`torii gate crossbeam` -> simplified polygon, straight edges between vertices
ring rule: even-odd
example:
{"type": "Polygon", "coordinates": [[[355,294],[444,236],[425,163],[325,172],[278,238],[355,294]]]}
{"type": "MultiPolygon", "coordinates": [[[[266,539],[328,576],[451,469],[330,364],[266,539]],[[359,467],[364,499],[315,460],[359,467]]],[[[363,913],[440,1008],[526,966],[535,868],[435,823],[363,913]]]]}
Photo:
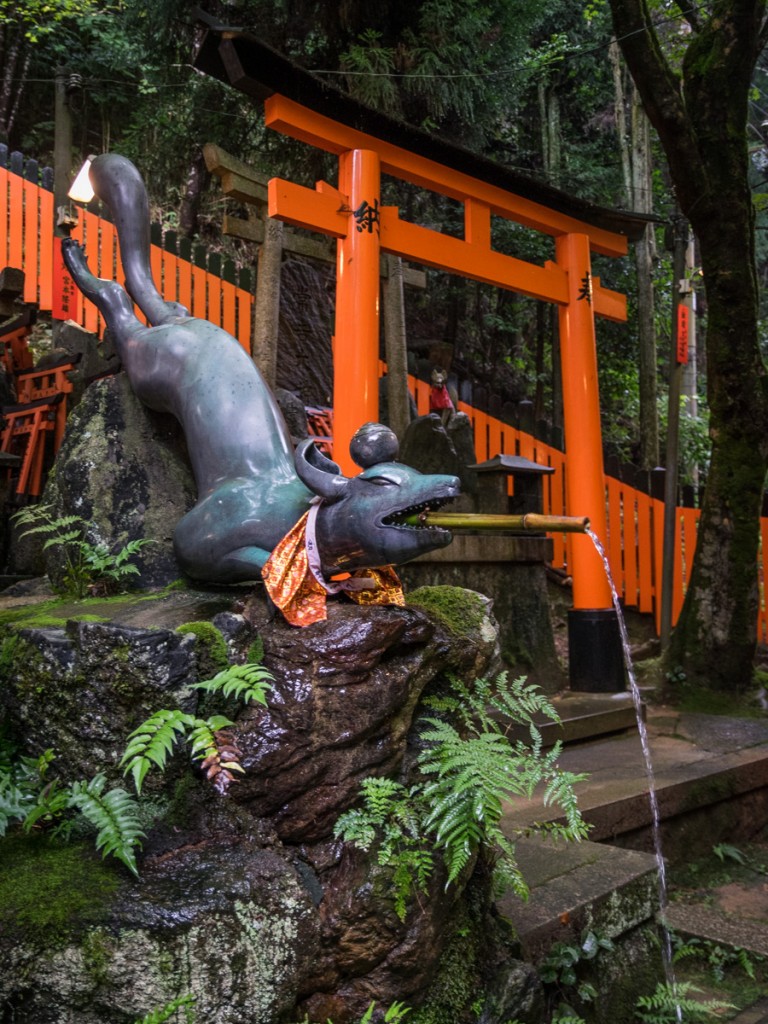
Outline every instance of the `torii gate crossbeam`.
{"type": "MultiPolygon", "coordinates": [[[[353,432],[364,422],[378,418],[379,294],[379,251],[383,251],[559,305],[564,389],[564,423],[568,456],[567,495],[569,513],[589,516],[596,535],[605,538],[606,522],[594,324],[594,314],[617,320],[626,320],[626,297],[603,287],[591,274],[590,250],[617,256],[627,252],[627,238],[509,193],[327,118],[280,95],[274,95],[265,102],[266,125],[339,155],[339,188],[320,182],[314,190],[275,178],[269,182],[269,214],[290,223],[338,238],[336,329],[334,343],[334,457],[347,474],[356,470],[346,453],[353,432]],[[464,202],[464,239],[456,238],[400,219],[398,208],[380,205],[380,178],[382,171],[464,202]],[[555,237],[556,261],[539,266],[492,250],[491,215],[502,216],[555,237]]],[[[573,538],[574,608],[611,609],[611,596],[601,562],[588,538],[573,538]]]]}

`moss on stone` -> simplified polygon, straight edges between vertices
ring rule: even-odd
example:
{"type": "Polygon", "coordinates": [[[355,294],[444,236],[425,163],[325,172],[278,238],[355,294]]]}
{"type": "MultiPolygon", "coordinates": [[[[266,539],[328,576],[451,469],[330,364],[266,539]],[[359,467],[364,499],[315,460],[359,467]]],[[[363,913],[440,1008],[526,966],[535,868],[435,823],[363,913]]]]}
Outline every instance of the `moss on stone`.
{"type": "Polygon", "coordinates": [[[229,659],[226,641],[222,633],[212,623],[205,621],[195,621],[182,624],[176,629],[176,633],[188,633],[194,635],[196,639],[196,650],[198,665],[198,670],[202,678],[209,678],[229,667],[229,659]]]}
{"type": "Polygon", "coordinates": [[[58,941],[101,917],[121,884],[118,869],[102,861],[91,846],[78,843],[65,844],[41,835],[13,835],[0,840],[0,935],[23,934],[25,938],[50,944],[58,941]]]}
{"type": "Polygon", "coordinates": [[[464,1019],[476,1019],[483,1005],[483,980],[477,957],[483,944],[483,934],[478,930],[476,916],[468,906],[464,904],[455,920],[452,933],[445,946],[435,975],[422,1006],[415,1010],[409,1020],[413,1024],[453,1024],[464,1019]]]}
{"type": "Polygon", "coordinates": [[[485,617],[485,605],[481,597],[474,592],[451,586],[419,587],[406,596],[408,606],[420,608],[439,619],[453,634],[460,636],[469,636],[479,630],[485,617]]]}
{"type": "Polygon", "coordinates": [[[261,664],[264,657],[264,646],[263,639],[258,635],[248,648],[246,656],[246,662],[250,664],[261,664]]]}

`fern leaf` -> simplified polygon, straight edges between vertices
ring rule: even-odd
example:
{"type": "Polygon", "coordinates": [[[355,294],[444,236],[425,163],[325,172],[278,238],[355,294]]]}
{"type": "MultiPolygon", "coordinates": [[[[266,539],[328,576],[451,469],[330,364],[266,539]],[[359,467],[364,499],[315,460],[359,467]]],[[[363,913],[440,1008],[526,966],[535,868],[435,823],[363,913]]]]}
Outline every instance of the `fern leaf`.
{"type": "Polygon", "coordinates": [[[124,774],[132,773],[136,792],[140,794],[144,779],[153,763],[162,771],[179,737],[185,735],[188,729],[194,725],[195,721],[194,717],[177,710],[162,709],[143,722],[139,727],[129,734],[128,743],[119,765],[124,768],[124,774]]]}
{"type": "Polygon", "coordinates": [[[223,729],[213,732],[214,748],[209,748],[201,766],[208,780],[212,782],[215,789],[222,795],[226,795],[230,786],[236,779],[235,773],[245,773],[240,761],[242,752],[237,746],[231,734],[223,729]]]}
{"type": "Polygon", "coordinates": [[[234,696],[245,702],[254,701],[266,706],[266,694],[271,688],[271,683],[274,679],[271,673],[261,665],[250,663],[230,666],[211,679],[195,684],[194,688],[210,692],[220,692],[225,697],[234,696]]]}
{"type": "Polygon", "coordinates": [[[189,1023],[193,1020],[191,1008],[196,1001],[196,997],[192,994],[188,994],[177,998],[164,1005],[164,1006],[152,1011],[134,1024],[164,1024],[177,1014],[180,1009],[186,1009],[186,1018],[189,1023]]]}
{"type": "Polygon", "coordinates": [[[134,848],[140,845],[140,838],[145,835],[140,826],[138,803],[123,789],[113,789],[105,792],[106,777],[101,772],[88,782],[79,782],[72,785],[68,805],[76,808],[97,829],[96,846],[104,856],[111,855],[122,862],[134,875],[138,876],[134,848]]]}

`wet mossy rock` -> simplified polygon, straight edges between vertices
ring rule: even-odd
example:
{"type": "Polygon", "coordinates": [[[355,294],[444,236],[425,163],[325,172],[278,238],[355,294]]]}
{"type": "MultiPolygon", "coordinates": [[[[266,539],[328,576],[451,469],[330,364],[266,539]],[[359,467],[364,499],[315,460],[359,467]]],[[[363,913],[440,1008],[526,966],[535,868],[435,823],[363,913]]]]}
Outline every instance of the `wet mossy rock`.
{"type": "MultiPolygon", "coordinates": [[[[117,552],[130,540],[147,538],[152,541],[131,560],[141,571],[134,579],[137,586],[164,586],[181,576],[173,551],[172,538],[176,524],[195,503],[196,491],[181,430],[173,417],[151,412],[135,399],[125,373],[92,383],[68,420],[66,434],[42,500],[53,505],[56,515],[77,514],[91,525],[88,538],[91,543],[104,543],[117,552]]],[[[46,572],[56,581],[61,557],[53,547],[46,555],[46,572]]]]}
{"type": "MultiPolygon", "coordinates": [[[[422,594],[420,607],[359,607],[343,599],[329,600],[327,621],[299,630],[270,615],[258,590],[246,602],[229,594],[205,594],[215,620],[239,626],[225,635],[233,662],[260,652],[275,681],[267,703],[237,708],[233,732],[247,774],[222,799],[179,751],[166,773],[150,772],[144,784],[150,801],[138,882],[116,861],[95,859],[90,848],[76,847],[84,862],[105,873],[98,897],[87,907],[87,887],[63,851],[61,863],[40,860],[40,885],[72,872],[72,897],[85,893],[71,913],[42,921],[31,916],[26,930],[0,928],[0,1003],[12,1008],[14,1024],[129,1024],[183,992],[195,993],[197,1019],[222,1024],[266,1024],[303,1019],[353,1024],[375,997],[382,1007],[402,998],[417,1006],[433,979],[441,952],[461,911],[466,879],[447,888],[440,869],[432,877],[429,896],[413,903],[403,922],[394,914],[388,870],[377,866],[375,853],[364,854],[332,838],[337,816],[357,802],[360,779],[373,774],[402,774],[416,707],[425,687],[440,686],[446,673],[487,673],[496,655],[496,635],[480,595],[431,595],[456,621],[427,612],[430,594],[422,594]]],[[[199,711],[199,644],[208,631],[178,632],[177,626],[203,620],[183,612],[194,598],[189,594],[169,595],[150,602],[116,602],[115,621],[99,623],[70,620],[62,627],[32,626],[18,618],[2,627],[0,701],[25,756],[53,747],[57,755],[51,770],[64,780],[86,778],[105,770],[113,784],[126,785],[118,764],[128,731],[161,707],[199,711]]],[[[12,887],[26,884],[14,869],[14,836],[0,841],[12,887]]]]}
{"type": "Polygon", "coordinates": [[[210,622],[203,621],[185,623],[177,627],[176,632],[182,634],[190,634],[195,637],[196,642],[195,647],[197,658],[197,669],[200,679],[210,678],[225,669],[229,664],[228,650],[226,641],[220,630],[210,622]]]}

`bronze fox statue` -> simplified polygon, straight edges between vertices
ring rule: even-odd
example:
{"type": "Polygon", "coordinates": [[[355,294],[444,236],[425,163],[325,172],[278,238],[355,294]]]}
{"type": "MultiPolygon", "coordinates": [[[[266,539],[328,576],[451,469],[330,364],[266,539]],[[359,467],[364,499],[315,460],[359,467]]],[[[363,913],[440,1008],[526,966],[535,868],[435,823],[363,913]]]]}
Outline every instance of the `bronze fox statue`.
{"type": "Polygon", "coordinates": [[[447,530],[406,525],[405,517],[426,508],[435,509],[459,494],[459,479],[443,475],[424,475],[394,460],[397,439],[386,427],[377,426],[357,443],[357,463],[365,467],[357,477],[348,478],[307,439],[294,451],[279,407],[257,368],[238,342],[223,329],[190,315],[182,305],[164,300],[153,283],[149,262],[149,214],[146,188],[136,168],[123,156],[108,153],[93,160],[89,173],[96,194],[110,209],[117,229],[127,291],[116,282],[95,277],[88,268],[83,248],[71,238],[62,242],[64,261],[78,287],[101,311],[136,396],[150,409],[172,413],[183,426],[199,498],[174,529],[174,548],[181,568],[195,580],[223,583],[257,580],[272,550],[316,500],[321,501],[316,521],[316,539],[323,575],[401,563],[449,543],[452,535],[447,530]],[[149,322],[147,327],[134,314],[134,300],[149,322]]]}

